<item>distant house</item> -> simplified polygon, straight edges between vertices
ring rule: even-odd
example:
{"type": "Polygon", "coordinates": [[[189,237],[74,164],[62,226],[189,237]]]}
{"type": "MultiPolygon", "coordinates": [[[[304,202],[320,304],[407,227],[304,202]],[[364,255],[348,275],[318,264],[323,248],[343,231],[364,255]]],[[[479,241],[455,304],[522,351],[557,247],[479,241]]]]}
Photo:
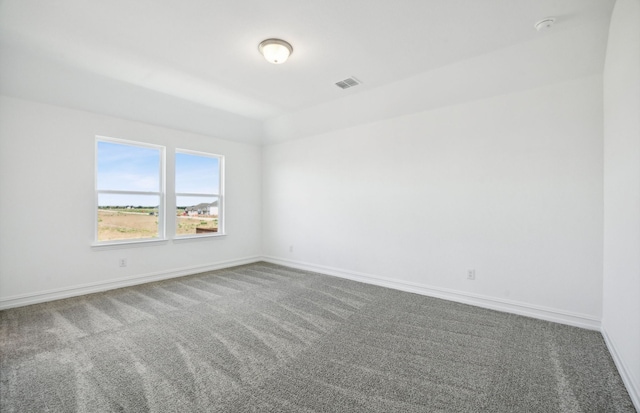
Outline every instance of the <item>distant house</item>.
{"type": "Polygon", "coordinates": [[[203,203],[185,208],[185,213],[190,216],[204,215],[208,215],[217,216],[219,209],[218,205],[218,201],[215,201],[211,203],[203,203]]]}

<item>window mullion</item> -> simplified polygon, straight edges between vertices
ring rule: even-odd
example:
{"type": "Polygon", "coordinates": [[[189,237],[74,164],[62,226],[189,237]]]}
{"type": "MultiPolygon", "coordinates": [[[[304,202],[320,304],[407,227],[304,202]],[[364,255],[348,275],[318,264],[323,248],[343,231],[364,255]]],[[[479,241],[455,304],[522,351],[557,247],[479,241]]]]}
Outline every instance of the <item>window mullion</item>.
{"type": "Polygon", "coordinates": [[[116,190],[97,190],[98,195],[99,194],[112,194],[133,195],[161,195],[162,191],[138,191],[116,190]]]}
{"type": "Polygon", "coordinates": [[[217,197],[221,195],[214,193],[213,193],[176,193],[176,196],[195,197],[217,197]]]}

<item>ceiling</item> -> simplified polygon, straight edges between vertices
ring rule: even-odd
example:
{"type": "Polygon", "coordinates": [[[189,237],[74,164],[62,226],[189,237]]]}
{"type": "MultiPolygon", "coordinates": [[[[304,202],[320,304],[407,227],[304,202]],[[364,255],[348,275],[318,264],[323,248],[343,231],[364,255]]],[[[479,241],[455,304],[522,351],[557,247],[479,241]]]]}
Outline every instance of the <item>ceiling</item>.
{"type": "MultiPolygon", "coordinates": [[[[276,125],[298,122],[324,107],[386,98],[382,92],[391,85],[400,86],[464,62],[499,62],[504,67],[530,56],[529,69],[549,82],[582,75],[602,73],[609,20],[614,0],[270,0],[217,1],[213,0],[120,0],[98,1],[74,0],[1,0],[0,5],[0,93],[254,143],[263,143],[270,130],[279,133],[276,125]],[[257,52],[259,42],[272,36],[284,39],[292,44],[295,52],[284,65],[271,65],[257,52]],[[546,16],[556,16],[556,25],[546,33],[538,33],[532,25],[546,16]],[[334,83],[350,76],[356,76],[363,84],[344,91],[334,83]],[[578,56],[563,60],[562,56],[573,53],[578,56]],[[544,56],[559,56],[552,62],[544,56]],[[552,69],[555,77],[543,74],[552,69]]],[[[430,96],[426,83],[423,90],[404,87],[416,102],[415,94],[430,96]]],[[[425,107],[419,105],[402,110],[407,112],[425,107]]],[[[296,134],[290,126],[288,135],[288,139],[296,134]]],[[[521,84],[532,76],[522,75],[521,84]]]]}

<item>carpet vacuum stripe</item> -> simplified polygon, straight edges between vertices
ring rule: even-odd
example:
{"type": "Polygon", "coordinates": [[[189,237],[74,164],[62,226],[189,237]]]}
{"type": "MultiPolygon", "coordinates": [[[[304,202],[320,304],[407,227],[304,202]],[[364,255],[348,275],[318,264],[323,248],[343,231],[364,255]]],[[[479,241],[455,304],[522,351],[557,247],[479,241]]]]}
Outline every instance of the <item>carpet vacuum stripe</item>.
{"type": "Polygon", "coordinates": [[[167,412],[521,412],[631,412],[635,411],[599,332],[577,328],[266,263],[257,263],[20,308],[0,311],[0,412],[167,412]]]}

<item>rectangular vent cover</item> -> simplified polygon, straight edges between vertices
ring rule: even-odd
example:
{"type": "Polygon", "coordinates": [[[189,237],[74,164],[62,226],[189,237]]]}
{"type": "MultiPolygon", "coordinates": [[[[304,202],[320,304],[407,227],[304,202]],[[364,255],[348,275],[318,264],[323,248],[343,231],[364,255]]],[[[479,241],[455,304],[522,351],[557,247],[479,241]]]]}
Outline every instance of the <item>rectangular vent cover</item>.
{"type": "Polygon", "coordinates": [[[336,85],[342,89],[345,89],[356,86],[362,83],[361,81],[360,81],[356,78],[352,76],[348,78],[335,83],[336,85]]]}

